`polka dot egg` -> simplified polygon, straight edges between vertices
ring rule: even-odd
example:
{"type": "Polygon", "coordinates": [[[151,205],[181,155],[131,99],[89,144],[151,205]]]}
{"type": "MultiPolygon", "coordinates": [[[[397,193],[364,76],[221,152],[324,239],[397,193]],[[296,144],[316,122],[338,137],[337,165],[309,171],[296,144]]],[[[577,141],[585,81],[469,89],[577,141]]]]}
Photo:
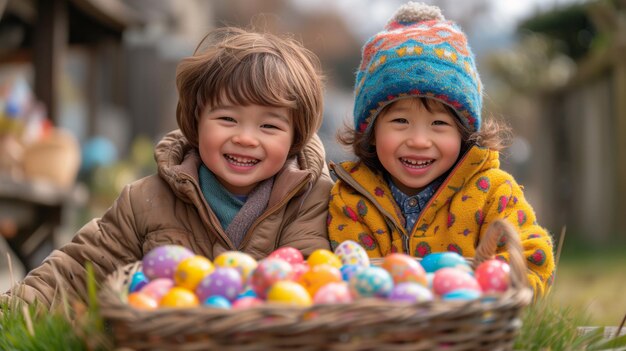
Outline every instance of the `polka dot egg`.
{"type": "Polygon", "coordinates": [[[179,263],[186,258],[193,257],[194,253],[190,250],[180,245],[164,245],[151,250],[144,257],[142,261],[143,272],[148,279],[151,280],[158,278],[163,278],[174,279],[175,270],[179,263]]]}
{"type": "Polygon", "coordinates": [[[357,243],[351,240],[347,240],[340,243],[337,247],[334,252],[341,261],[342,265],[351,265],[370,266],[370,261],[368,255],[364,248],[357,243]]]}

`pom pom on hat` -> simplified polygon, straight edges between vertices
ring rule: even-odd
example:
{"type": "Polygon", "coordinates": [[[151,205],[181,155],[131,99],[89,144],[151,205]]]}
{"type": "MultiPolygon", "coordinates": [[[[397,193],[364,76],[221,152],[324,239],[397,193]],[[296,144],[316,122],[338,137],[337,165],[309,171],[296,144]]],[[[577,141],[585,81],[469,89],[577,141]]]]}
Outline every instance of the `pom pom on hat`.
{"type": "Polygon", "coordinates": [[[384,107],[400,98],[413,97],[424,97],[436,99],[450,106],[456,113],[460,121],[472,131],[479,130],[481,123],[482,97],[482,86],[475,63],[475,58],[468,45],[466,36],[456,24],[446,20],[438,7],[416,2],[408,2],[400,7],[381,32],[377,33],[367,41],[362,50],[362,60],[356,75],[354,116],[355,130],[365,132],[371,129],[375,119],[384,107]]]}
{"type": "Polygon", "coordinates": [[[436,20],[441,21],[446,20],[437,6],[432,6],[422,3],[418,3],[410,1],[399,8],[387,25],[389,25],[395,22],[404,24],[409,23],[414,23],[431,20],[436,20]]]}

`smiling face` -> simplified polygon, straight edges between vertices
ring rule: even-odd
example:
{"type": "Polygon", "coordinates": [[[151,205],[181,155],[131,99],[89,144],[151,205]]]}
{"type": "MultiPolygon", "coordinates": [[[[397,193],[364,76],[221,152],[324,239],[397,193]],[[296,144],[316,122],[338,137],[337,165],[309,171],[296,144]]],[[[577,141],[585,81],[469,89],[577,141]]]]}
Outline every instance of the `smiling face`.
{"type": "Polygon", "coordinates": [[[432,101],[427,109],[419,98],[408,98],[395,101],[377,117],[374,127],[374,137],[377,157],[390,175],[396,186],[407,195],[415,195],[431,182],[449,170],[455,163],[460,154],[461,142],[461,134],[456,124],[454,116],[448,112],[443,104],[432,101]]]}
{"type": "Polygon", "coordinates": [[[237,195],[246,195],[260,182],[274,176],[283,166],[288,156],[294,137],[294,129],[291,115],[289,109],[282,107],[263,106],[254,104],[243,106],[226,103],[212,108],[204,108],[198,126],[199,151],[202,161],[228,191],[237,195]]]}

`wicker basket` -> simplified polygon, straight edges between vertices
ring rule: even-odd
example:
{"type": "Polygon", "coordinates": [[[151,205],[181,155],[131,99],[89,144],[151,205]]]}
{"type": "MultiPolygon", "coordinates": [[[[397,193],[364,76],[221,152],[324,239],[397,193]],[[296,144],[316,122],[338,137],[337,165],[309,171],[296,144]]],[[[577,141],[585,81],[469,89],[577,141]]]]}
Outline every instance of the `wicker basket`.
{"type": "Polygon", "coordinates": [[[507,236],[513,287],[504,293],[487,295],[472,301],[434,301],[411,304],[406,304],[376,299],[361,299],[349,304],[315,305],[306,308],[272,305],[264,305],[242,310],[224,310],[205,307],[148,311],[134,309],[126,304],[128,285],[133,273],[141,268],[140,262],[123,267],[109,277],[101,292],[101,308],[103,316],[110,323],[117,347],[138,350],[341,350],[448,350],[511,350],[521,324],[518,313],[532,300],[532,292],[527,286],[526,269],[518,236],[510,225],[503,221],[497,221],[490,227],[474,258],[470,260],[474,266],[494,255],[501,232],[507,236]]]}

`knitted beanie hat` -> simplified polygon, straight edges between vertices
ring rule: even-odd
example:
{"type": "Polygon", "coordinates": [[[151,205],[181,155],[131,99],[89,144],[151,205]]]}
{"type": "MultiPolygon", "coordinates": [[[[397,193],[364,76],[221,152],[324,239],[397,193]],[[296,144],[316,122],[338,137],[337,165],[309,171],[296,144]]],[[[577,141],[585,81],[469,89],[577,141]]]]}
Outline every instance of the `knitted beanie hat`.
{"type": "Polygon", "coordinates": [[[356,75],[354,117],[355,129],[361,132],[369,131],[376,117],[385,106],[398,99],[408,97],[424,97],[436,99],[448,105],[456,112],[462,123],[475,132],[481,126],[482,87],[475,63],[474,57],[468,45],[466,37],[459,27],[451,21],[445,20],[439,8],[421,3],[409,2],[400,7],[382,31],[370,38],[362,48],[362,60],[356,75]]]}

